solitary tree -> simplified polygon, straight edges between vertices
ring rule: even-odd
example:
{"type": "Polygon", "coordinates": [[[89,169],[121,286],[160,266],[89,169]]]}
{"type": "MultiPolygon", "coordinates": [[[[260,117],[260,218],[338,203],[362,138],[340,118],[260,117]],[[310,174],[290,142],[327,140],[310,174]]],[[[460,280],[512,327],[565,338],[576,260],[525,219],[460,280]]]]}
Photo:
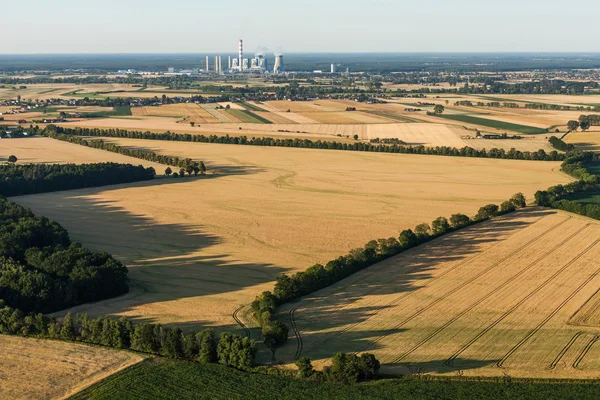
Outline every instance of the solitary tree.
{"type": "Polygon", "coordinates": [[[356,134],[353,136],[354,140],[358,140],[359,136],[356,134]]]}
{"type": "Polygon", "coordinates": [[[578,121],[574,120],[570,120],[569,122],[568,120],[567,126],[569,131],[575,131],[579,128],[580,124],[578,121]]]}
{"type": "Polygon", "coordinates": [[[438,105],[440,104],[436,105],[435,105],[434,109],[434,113],[437,114],[441,114],[445,111],[445,107],[442,105],[438,105]]]}
{"type": "Polygon", "coordinates": [[[12,155],[11,154],[8,158],[8,161],[12,163],[16,163],[18,159],[17,158],[16,156],[12,155]]]}
{"type": "Polygon", "coordinates": [[[195,122],[191,121],[193,122],[190,122],[190,126],[193,127],[195,126],[195,122]]]}
{"type": "Polygon", "coordinates": [[[169,167],[168,166],[165,170],[165,175],[170,176],[172,173],[173,172],[171,168],[169,167]]]}
{"type": "Polygon", "coordinates": [[[579,126],[580,126],[581,130],[585,132],[586,131],[590,128],[590,122],[586,121],[582,121],[579,126]]]}

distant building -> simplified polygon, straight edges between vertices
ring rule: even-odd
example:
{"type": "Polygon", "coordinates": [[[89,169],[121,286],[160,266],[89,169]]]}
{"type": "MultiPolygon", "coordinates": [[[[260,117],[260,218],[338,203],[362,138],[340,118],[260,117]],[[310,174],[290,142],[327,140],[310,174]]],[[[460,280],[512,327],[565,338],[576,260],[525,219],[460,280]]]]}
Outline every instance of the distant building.
{"type": "Polygon", "coordinates": [[[336,65],[332,63],[331,66],[330,72],[333,74],[337,72],[337,67],[336,65]]]}

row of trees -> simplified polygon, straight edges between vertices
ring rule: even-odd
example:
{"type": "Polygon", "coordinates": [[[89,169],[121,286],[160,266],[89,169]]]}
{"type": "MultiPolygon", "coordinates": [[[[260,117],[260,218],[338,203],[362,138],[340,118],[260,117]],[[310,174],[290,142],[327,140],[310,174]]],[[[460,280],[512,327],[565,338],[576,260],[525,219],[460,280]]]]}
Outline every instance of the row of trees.
{"type": "Polygon", "coordinates": [[[597,115],[581,115],[578,120],[580,124],[585,122],[589,123],[590,126],[600,126],[600,115],[595,114],[597,115]]]}
{"type": "Polygon", "coordinates": [[[582,128],[580,129],[585,132],[586,131],[591,127],[590,122],[586,120],[582,120],[581,122],[576,120],[569,120],[567,123],[568,130],[571,131],[577,131],[578,128],[582,128]]]}
{"type": "Polygon", "coordinates": [[[565,155],[556,151],[547,153],[542,149],[535,152],[521,151],[514,149],[507,151],[503,149],[476,149],[469,147],[457,148],[442,146],[433,147],[415,146],[396,144],[388,145],[380,143],[372,143],[356,142],[352,143],[303,139],[288,139],[265,137],[255,137],[249,138],[245,136],[234,137],[230,136],[179,134],[169,132],[161,133],[122,130],[118,129],[74,128],[59,127],[50,125],[46,129],[48,135],[55,134],[63,134],[71,136],[87,136],[114,137],[159,140],[210,143],[281,147],[306,148],[337,150],[413,154],[504,159],[550,161],[561,161],[565,159],[565,155]]]}
{"type": "Polygon", "coordinates": [[[322,372],[314,370],[310,359],[306,357],[302,357],[295,362],[298,369],[298,376],[301,378],[322,381],[351,384],[361,380],[367,380],[376,376],[380,368],[380,363],[373,354],[368,353],[364,353],[360,356],[338,352],[332,359],[332,365],[324,368],[322,372]]]}
{"type": "Polygon", "coordinates": [[[72,164],[40,164],[18,165],[12,164],[0,165],[0,196],[15,196],[65,190],[93,187],[150,180],[154,179],[156,173],[153,168],[146,168],[129,164],[104,163],[78,165],[72,164]]]}
{"type": "Polygon", "coordinates": [[[137,325],[127,318],[113,319],[103,316],[96,318],[91,318],[84,314],[73,315],[69,313],[61,320],[35,313],[25,314],[20,310],[7,306],[0,299],[0,333],[44,338],[93,344],[120,349],[126,349],[176,359],[184,359],[204,363],[217,363],[244,370],[250,369],[253,365],[256,350],[254,343],[250,339],[229,333],[223,333],[217,338],[214,329],[184,332],[177,328],[168,328],[158,324],[142,323],[137,325]]]}
{"type": "Polygon", "coordinates": [[[48,313],[83,303],[101,300],[117,296],[128,292],[127,277],[127,268],[109,254],[102,252],[92,252],[70,241],[67,231],[57,223],[42,217],[37,217],[23,207],[0,197],[0,297],[10,306],[26,312],[32,311],[48,313]]]}
{"type": "Polygon", "coordinates": [[[51,125],[42,131],[42,134],[51,138],[81,145],[113,152],[128,156],[142,159],[148,161],[164,164],[171,166],[180,168],[180,171],[187,172],[190,176],[193,172],[196,175],[200,174],[204,175],[207,169],[203,161],[196,162],[189,158],[182,159],[175,156],[171,156],[161,155],[151,151],[134,149],[119,146],[119,145],[101,140],[87,140],[73,135],[69,133],[65,134],[55,126],[51,125]]]}
{"type": "Polygon", "coordinates": [[[444,217],[438,217],[430,224],[424,223],[417,226],[414,230],[408,229],[401,232],[398,237],[392,237],[385,239],[372,240],[363,247],[352,250],[346,255],[330,261],[324,265],[316,264],[306,270],[290,276],[283,274],[277,278],[273,291],[265,291],[258,296],[252,304],[254,318],[262,327],[264,338],[271,348],[284,343],[287,339],[287,328],[283,328],[281,322],[273,318],[277,306],[317,291],[333,284],[359,271],[386,259],[397,255],[445,234],[491,218],[500,215],[505,214],[526,206],[526,200],[522,193],[518,193],[500,205],[490,204],[480,208],[477,214],[472,218],[462,214],[454,214],[448,219],[444,217]]]}

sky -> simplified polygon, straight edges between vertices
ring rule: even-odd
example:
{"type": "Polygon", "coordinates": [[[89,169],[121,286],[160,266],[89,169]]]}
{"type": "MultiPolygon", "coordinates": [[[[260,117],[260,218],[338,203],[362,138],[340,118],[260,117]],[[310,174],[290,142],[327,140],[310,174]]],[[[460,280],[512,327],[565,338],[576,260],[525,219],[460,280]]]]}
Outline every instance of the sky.
{"type": "Polygon", "coordinates": [[[273,51],[277,49],[289,52],[600,52],[600,24],[594,21],[600,11],[600,0],[580,0],[576,2],[561,0],[339,0],[259,0],[175,0],[109,0],[95,1],[69,0],[4,1],[0,26],[0,54],[65,53],[178,53],[237,52],[237,39],[244,39],[246,51],[253,52],[263,48],[273,51]]]}

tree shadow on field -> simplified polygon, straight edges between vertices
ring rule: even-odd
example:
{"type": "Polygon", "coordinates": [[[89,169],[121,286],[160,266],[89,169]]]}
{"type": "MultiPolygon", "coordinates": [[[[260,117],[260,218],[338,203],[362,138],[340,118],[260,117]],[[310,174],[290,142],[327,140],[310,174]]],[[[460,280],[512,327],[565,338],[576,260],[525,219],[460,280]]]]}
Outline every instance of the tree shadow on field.
{"type": "MultiPolygon", "coordinates": [[[[137,183],[50,193],[11,198],[16,202],[32,209],[34,213],[58,222],[68,230],[72,240],[79,241],[89,249],[108,252],[129,268],[130,292],[123,296],[73,308],[71,312],[86,312],[93,316],[127,314],[137,322],[158,322],[153,318],[163,316],[168,322],[180,319],[185,323],[174,323],[168,325],[197,329],[211,324],[202,317],[220,312],[202,304],[202,299],[188,302],[184,299],[231,293],[272,281],[287,269],[267,263],[254,263],[238,260],[229,254],[208,250],[214,246],[223,243],[223,238],[211,233],[211,228],[198,223],[189,216],[191,207],[198,216],[197,210],[202,208],[203,180],[225,176],[258,173],[260,169],[252,168],[210,166],[220,173],[203,177],[163,178],[137,183]],[[170,196],[170,190],[154,191],[148,198],[156,205],[173,203],[146,216],[132,212],[119,202],[111,198],[110,191],[128,189],[127,195],[136,196],[136,190],[151,190],[165,185],[174,186],[185,185],[184,190],[193,194],[186,193],[185,199],[170,196]],[[162,222],[170,217],[164,213],[172,213],[177,221],[183,219],[190,223],[164,223],[157,220],[162,217],[162,222]],[[198,195],[195,203],[177,205],[181,201],[189,201],[197,190],[198,195]],[[157,303],[162,303],[146,313],[140,311],[157,303]],[[183,300],[174,306],[167,302],[183,300]]],[[[239,305],[252,301],[246,298],[238,300],[233,294],[224,304],[214,304],[215,308],[231,309],[230,314],[239,305]]],[[[242,329],[231,317],[231,324],[219,328],[242,329]]],[[[136,204],[127,198],[128,205],[136,204]]],[[[145,206],[144,210],[154,210],[145,206]]],[[[63,315],[67,310],[56,314],[63,315]]]]}
{"type": "MultiPolygon", "coordinates": [[[[531,224],[527,221],[519,220],[519,216],[526,215],[533,220],[556,213],[551,210],[527,209],[448,234],[363,270],[335,284],[295,302],[281,306],[278,317],[290,327],[290,339],[278,355],[279,359],[289,362],[301,356],[320,359],[331,358],[337,351],[352,352],[387,350],[397,340],[401,348],[397,355],[409,349],[420,336],[410,328],[412,321],[424,321],[429,303],[439,308],[434,301],[461,283],[458,279],[472,258],[480,252],[480,246],[487,243],[489,249],[504,236],[508,237],[531,224]],[[448,285],[440,289],[430,289],[417,298],[411,296],[421,289],[426,287],[448,273],[448,285]],[[452,263],[442,269],[438,269],[441,263],[452,263]]],[[[449,315],[438,321],[430,321],[431,326],[442,325],[460,311],[449,310],[449,315]]],[[[493,261],[482,259],[486,266],[492,265],[493,261]]],[[[468,276],[474,275],[472,270],[468,276]]]]}
{"type": "Polygon", "coordinates": [[[469,359],[463,358],[456,358],[451,366],[446,364],[447,359],[441,359],[419,362],[411,362],[391,364],[387,364],[382,368],[382,373],[386,374],[401,375],[445,374],[451,373],[457,377],[462,376],[461,371],[494,366],[499,360],[492,359],[488,360],[469,359]]]}

